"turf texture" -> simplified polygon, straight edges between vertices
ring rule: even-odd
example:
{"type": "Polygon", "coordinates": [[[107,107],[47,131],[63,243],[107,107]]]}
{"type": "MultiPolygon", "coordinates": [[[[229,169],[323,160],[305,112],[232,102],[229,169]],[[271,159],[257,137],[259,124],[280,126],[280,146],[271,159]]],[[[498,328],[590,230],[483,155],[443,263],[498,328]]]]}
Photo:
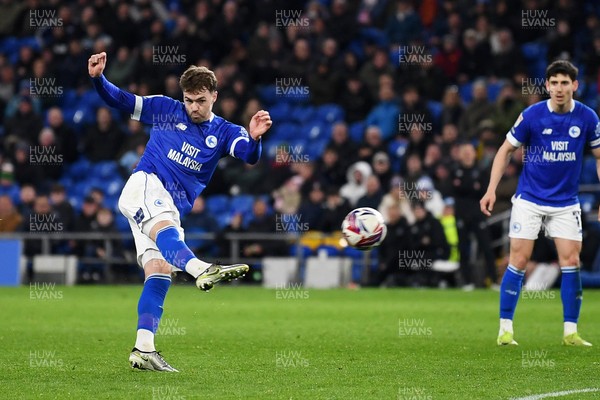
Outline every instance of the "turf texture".
{"type": "Polygon", "coordinates": [[[276,290],[245,286],[221,286],[206,294],[189,285],[174,285],[169,292],[156,345],[168,362],[182,372],[174,374],[130,370],[127,359],[135,338],[137,301],[142,286],[90,286],[64,287],[38,284],[30,287],[0,288],[0,398],[29,399],[348,399],[508,399],[560,391],[589,390],[560,397],[567,400],[600,398],[600,364],[600,292],[585,291],[579,333],[597,346],[590,348],[561,347],[562,309],[558,290],[522,294],[515,318],[515,337],[520,346],[496,347],[498,292],[479,290],[474,291],[397,289],[319,290],[290,286],[276,290]]]}

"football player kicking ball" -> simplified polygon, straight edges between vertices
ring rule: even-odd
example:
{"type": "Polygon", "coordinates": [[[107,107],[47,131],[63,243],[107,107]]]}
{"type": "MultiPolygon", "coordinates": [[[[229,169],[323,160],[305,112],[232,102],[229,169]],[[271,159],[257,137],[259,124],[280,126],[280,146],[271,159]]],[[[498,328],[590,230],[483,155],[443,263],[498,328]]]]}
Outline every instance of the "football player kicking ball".
{"type": "Polygon", "coordinates": [[[501,283],[500,304],[500,327],[497,345],[516,345],[513,335],[513,317],[520,293],[526,266],[531,256],[535,240],[542,226],[547,236],[554,239],[562,272],[561,297],[563,306],[564,328],[563,344],[571,346],[592,346],[578,335],[577,326],[582,300],[579,258],[582,238],[581,211],[578,198],[578,188],[585,143],[588,142],[597,161],[597,169],[600,176],[600,126],[598,117],[592,109],[573,99],[573,93],[578,89],[577,68],[568,61],[561,60],[551,63],[546,70],[546,87],[551,99],[534,104],[523,111],[506,137],[493,162],[489,185],[486,193],[480,201],[481,211],[490,217],[496,199],[495,191],[513,152],[522,145],[524,162],[516,193],[513,197],[510,225],[510,247],[509,264],[501,283]]]}
{"type": "Polygon", "coordinates": [[[246,264],[226,265],[210,264],[197,259],[185,243],[180,217],[190,211],[195,200],[209,182],[220,158],[230,155],[253,165],[259,160],[262,148],[260,139],[272,124],[269,113],[261,110],[252,117],[248,131],[213,114],[211,109],[217,98],[217,81],[213,72],[204,67],[191,66],[180,76],[180,86],[183,92],[183,102],[164,96],[138,96],[119,89],[108,81],[102,74],[107,61],[106,52],[91,55],[88,61],[89,74],[100,97],[110,106],[131,114],[131,118],[152,125],[149,142],[136,168],[124,187],[119,200],[119,209],[128,218],[135,241],[138,263],[145,271],[145,282],[138,305],[138,326],[136,343],[129,357],[132,368],[160,371],[176,372],[155,349],[154,339],[163,311],[163,303],[171,282],[171,270],[182,270],[195,277],[198,288],[207,292],[218,282],[242,277],[250,269],[246,264]]]}

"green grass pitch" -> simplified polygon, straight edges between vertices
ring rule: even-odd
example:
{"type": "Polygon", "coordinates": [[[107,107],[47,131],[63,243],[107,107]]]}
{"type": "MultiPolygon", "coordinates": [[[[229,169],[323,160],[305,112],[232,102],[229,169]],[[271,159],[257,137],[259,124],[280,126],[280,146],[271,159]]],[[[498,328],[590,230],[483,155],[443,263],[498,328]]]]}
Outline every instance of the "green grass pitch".
{"type": "MultiPolygon", "coordinates": [[[[221,286],[206,294],[189,285],[174,285],[169,292],[156,345],[168,362],[182,372],[174,374],[130,370],[127,359],[135,338],[137,300],[142,286],[21,287],[0,289],[0,347],[1,351],[0,398],[30,399],[414,399],[506,399],[560,391],[600,388],[600,307],[600,292],[586,291],[579,332],[597,346],[592,348],[566,348],[561,346],[562,312],[559,291],[543,292],[521,298],[515,321],[517,347],[496,347],[498,294],[492,291],[418,290],[400,289],[318,290],[289,287],[278,291],[246,286],[221,286]]],[[[600,397],[600,391],[561,396],[565,399],[591,399],[600,397]]]]}

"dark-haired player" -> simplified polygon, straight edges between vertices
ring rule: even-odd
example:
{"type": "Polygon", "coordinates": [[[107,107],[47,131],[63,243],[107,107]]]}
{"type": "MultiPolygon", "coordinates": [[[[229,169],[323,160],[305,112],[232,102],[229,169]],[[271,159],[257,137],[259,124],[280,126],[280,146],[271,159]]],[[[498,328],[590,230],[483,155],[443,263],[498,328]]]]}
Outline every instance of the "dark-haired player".
{"type": "MultiPolygon", "coordinates": [[[[513,198],[510,225],[510,248],[509,265],[502,280],[500,298],[500,327],[497,345],[516,345],[513,335],[513,317],[522,286],[525,269],[531,255],[535,241],[542,225],[547,236],[553,238],[557,249],[562,274],[561,295],[563,306],[564,331],[563,344],[573,346],[592,346],[578,335],[577,326],[582,300],[579,257],[582,240],[581,212],[578,196],[578,189],[585,143],[589,144],[596,159],[600,160],[600,125],[598,117],[592,109],[573,99],[573,93],[578,89],[577,68],[568,61],[561,60],[551,63],[546,70],[546,88],[551,98],[534,104],[523,111],[507,135],[494,160],[487,192],[480,201],[481,211],[489,216],[496,200],[495,191],[513,152],[519,147],[523,146],[524,163],[516,193],[513,198]]],[[[596,161],[599,175],[600,175],[600,161],[596,161]]]]}

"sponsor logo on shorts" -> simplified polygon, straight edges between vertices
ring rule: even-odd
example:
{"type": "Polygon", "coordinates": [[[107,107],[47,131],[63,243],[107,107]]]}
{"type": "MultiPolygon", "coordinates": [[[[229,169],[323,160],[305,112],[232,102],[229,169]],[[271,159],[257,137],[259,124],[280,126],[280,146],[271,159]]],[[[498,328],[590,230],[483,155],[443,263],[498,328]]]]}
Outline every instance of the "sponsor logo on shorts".
{"type": "Polygon", "coordinates": [[[143,220],[145,216],[143,210],[140,208],[133,217],[134,221],[138,224],[140,224],[143,220]]]}
{"type": "Polygon", "coordinates": [[[158,207],[162,207],[164,206],[164,202],[160,199],[157,199],[154,201],[154,205],[158,207]]]}

